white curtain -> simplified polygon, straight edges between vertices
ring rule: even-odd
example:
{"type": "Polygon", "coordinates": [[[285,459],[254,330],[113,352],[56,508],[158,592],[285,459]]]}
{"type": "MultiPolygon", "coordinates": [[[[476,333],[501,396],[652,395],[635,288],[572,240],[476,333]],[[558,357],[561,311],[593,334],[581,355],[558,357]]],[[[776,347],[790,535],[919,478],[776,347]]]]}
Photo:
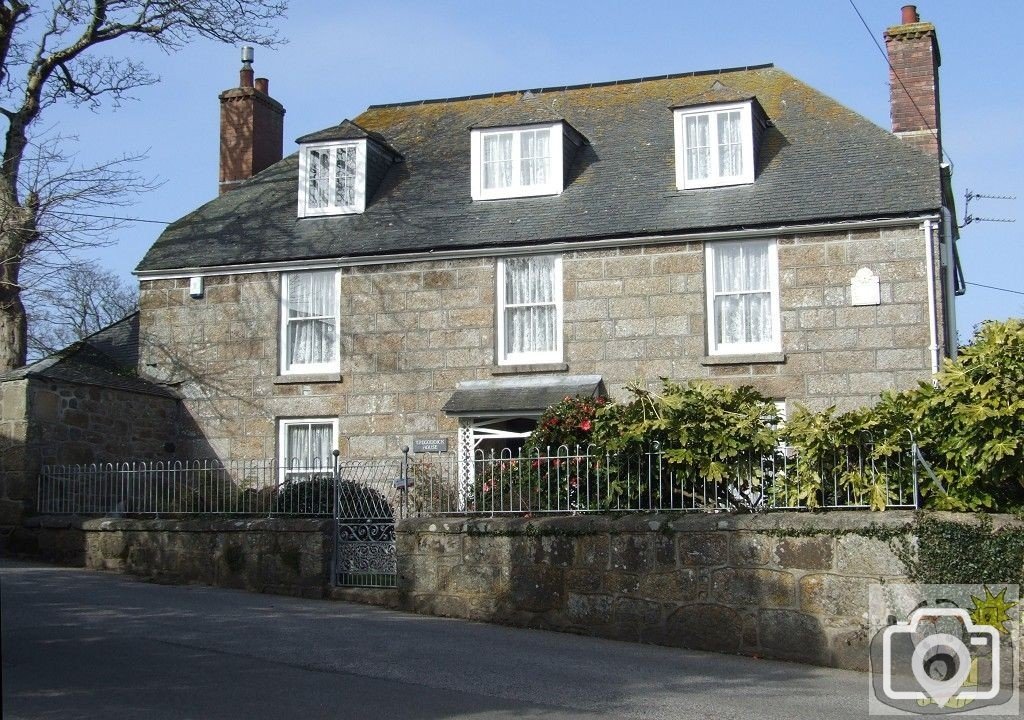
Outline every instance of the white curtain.
{"type": "Polygon", "coordinates": [[[504,316],[505,354],[543,352],[557,351],[557,308],[555,294],[555,273],[556,259],[552,257],[526,257],[505,259],[505,305],[504,316]]]}
{"type": "Polygon", "coordinates": [[[488,189],[510,187],[512,183],[513,162],[512,158],[513,144],[513,133],[495,133],[483,136],[483,161],[484,187],[488,189]]]}
{"type": "Polygon", "coordinates": [[[709,128],[708,115],[685,116],[687,179],[705,179],[709,177],[710,151],[709,128]]]}
{"type": "Polygon", "coordinates": [[[335,331],[337,307],[337,300],[335,296],[335,272],[296,273],[287,275],[287,350],[288,366],[329,363],[336,359],[337,340],[335,331]]]}
{"type": "Polygon", "coordinates": [[[739,111],[717,113],[717,120],[719,167],[719,177],[734,177],[743,173],[741,115],[739,111]]]}
{"type": "Polygon", "coordinates": [[[356,173],[356,147],[352,146],[336,148],[335,185],[335,204],[340,207],[348,207],[354,205],[355,201],[356,173]]]}
{"type": "Polygon", "coordinates": [[[521,178],[520,183],[524,186],[546,184],[548,175],[550,163],[550,130],[537,130],[535,131],[522,131],[520,138],[520,152],[521,178]]]}
{"type": "Polygon", "coordinates": [[[308,154],[307,181],[307,206],[311,208],[322,208],[327,206],[329,197],[330,161],[330,154],[324,151],[310,150],[308,154]]]}
{"type": "Polygon", "coordinates": [[[313,470],[330,467],[333,463],[332,452],[334,448],[333,437],[333,427],[331,423],[311,424],[292,424],[287,426],[286,433],[286,450],[285,465],[289,468],[300,470],[313,470]]]}
{"type": "Polygon", "coordinates": [[[716,247],[714,253],[715,315],[717,344],[730,344],[769,342],[773,336],[768,246],[764,244],[730,245],[716,247]]]}

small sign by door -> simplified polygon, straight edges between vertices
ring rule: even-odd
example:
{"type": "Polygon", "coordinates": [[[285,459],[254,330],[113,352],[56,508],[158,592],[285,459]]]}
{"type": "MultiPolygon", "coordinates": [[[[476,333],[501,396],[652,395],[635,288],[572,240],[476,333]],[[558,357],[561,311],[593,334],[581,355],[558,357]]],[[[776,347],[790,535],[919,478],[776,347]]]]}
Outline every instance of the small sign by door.
{"type": "Polygon", "coordinates": [[[437,438],[435,439],[415,439],[413,445],[413,451],[416,453],[443,453],[448,452],[448,442],[447,438],[437,438]]]}

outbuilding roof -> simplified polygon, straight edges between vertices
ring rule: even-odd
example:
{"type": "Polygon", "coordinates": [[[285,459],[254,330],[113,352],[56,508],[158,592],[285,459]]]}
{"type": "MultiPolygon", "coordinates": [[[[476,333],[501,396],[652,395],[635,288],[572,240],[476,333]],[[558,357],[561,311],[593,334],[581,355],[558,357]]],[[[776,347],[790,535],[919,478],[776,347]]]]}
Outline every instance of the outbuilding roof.
{"type": "Polygon", "coordinates": [[[139,337],[139,313],[135,312],[56,353],[22,367],[0,375],[0,382],[19,380],[27,378],[58,381],[103,387],[132,392],[174,398],[178,397],[168,388],[137,376],[139,337]]]}
{"type": "MultiPolygon", "coordinates": [[[[137,268],[139,272],[334,258],[367,258],[388,254],[537,245],[546,243],[771,227],[791,224],[910,216],[935,212],[940,206],[939,163],[831,98],[771,65],[578,86],[507,92],[453,99],[372,106],[353,120],[357,128],[382,139],[406,160],[392,166],[361,214],[297,218],[298,158],[292,155],[168,226],[137,268]],[[470,189],[470,128],[499,119],[529,120],[532,108],[540,108],[538,120],[563,119],[590,141],[578,150],[560,195],[484,201],[472,201],[470,189]],[[756,98],[770,121],[760,145],[754,184],[681,191],[676,188],[672,106],[708,97],[756,98]]],[[[318,138],[355,131],[347,126],[305,136],[318,138]]]]}

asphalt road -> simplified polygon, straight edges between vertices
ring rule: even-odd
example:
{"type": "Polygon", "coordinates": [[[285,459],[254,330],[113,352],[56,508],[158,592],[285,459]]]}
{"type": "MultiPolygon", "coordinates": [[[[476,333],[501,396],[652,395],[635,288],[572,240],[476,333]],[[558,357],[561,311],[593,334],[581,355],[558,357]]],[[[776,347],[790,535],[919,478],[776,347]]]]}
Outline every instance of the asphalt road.
{"type": "Polygon", "coordinates": [[[3,560],[1,564],[3,718],[124,718],[307,719],[572,718],[831,719],[866,717],[868,680],[858,673],[405,614],[340,602],[295,599],[196,586],[160,586],[102,573],[3,560]]]}

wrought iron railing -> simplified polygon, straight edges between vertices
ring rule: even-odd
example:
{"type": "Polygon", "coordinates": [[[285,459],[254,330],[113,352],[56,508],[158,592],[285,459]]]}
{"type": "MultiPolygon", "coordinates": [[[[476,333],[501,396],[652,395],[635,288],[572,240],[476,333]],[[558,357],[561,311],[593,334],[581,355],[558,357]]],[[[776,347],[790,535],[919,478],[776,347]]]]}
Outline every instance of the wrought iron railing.
{"type": "Polygon", "coordinates": [[[111,463],[44,466],[38,481],[37,510],[45,514],[109,515],[159,515],[294,516],[331,517],[336,506],[341,516],[364,517],[385,517],[400,505],[401,493],[394,484],[401,474],[401,463],[396,460],[345,460],[329,465],[300,466],[294,463],[281,464],[278,460],[251,460],[229,461],[205,460],[111,463]]]}
{"type": "Polygon", "coordinates": [[[39,478],[37,510],[45,514],[112,515],[170,515],[315,516],[353,518],[389,519],[407,515],[563,513],[694,511],[710,512],[855,508],[918,508],[920,455],[915,445],[899,450],[867,443],[833,450],[809,459],[784,446],[763,454],[725,458],[706,468],[691,468],[675,463],[658,447],[639,453],[610,453],[593,446],[552,448],[543,454],[505,451],[460,457],[454,454],[411,454],[402,459],[338,460],[336,483],[334,466],[283,467],[275,460],[224,462],[208,460],[45,466],[39,478]]]}
{"type": "Polygon", "coordinates": [[[768,453],[722,459],[713,466],[695,471],[672,463],[660,447],[634,454],[605,452],[594,446],[549,448],[544,454],[519,452],[477,453],[461,460],[449,455],[414,456],[409,468],[409,513],[421,515],[452,514],[550,513],[555,514],[644,511],[758,511],[771,510],[916,508],[918,504],[918,456],[916,447],[895,451],[868,443],[834,450],[811,460],[784,446],[768,453]]]}

